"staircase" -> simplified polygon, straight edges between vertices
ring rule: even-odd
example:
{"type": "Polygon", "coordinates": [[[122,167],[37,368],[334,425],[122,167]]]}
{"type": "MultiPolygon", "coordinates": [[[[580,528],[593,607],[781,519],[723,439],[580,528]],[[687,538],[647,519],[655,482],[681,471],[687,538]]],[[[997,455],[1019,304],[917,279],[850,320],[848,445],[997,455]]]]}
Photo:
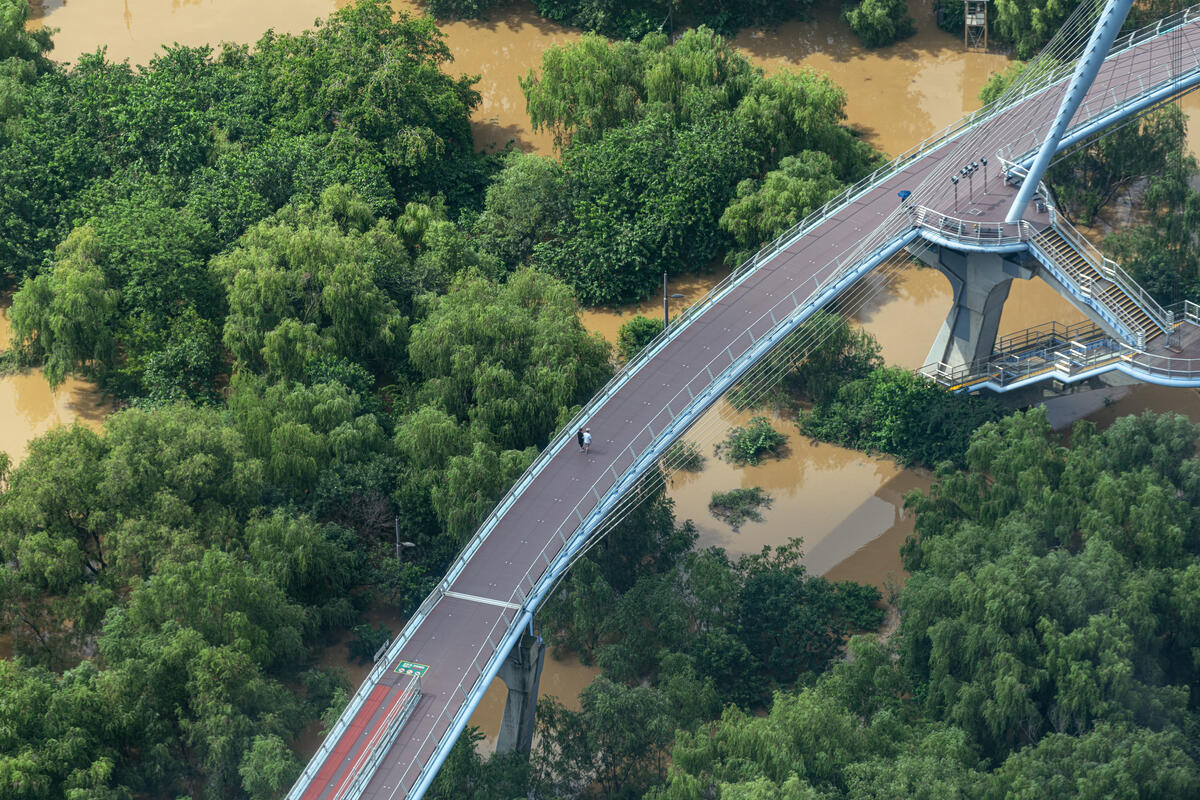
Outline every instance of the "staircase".
{"type": "Polygon", "coordinates": [[[1167,333],[1172,326],[1169,315],[1114,263],[1105,258],[1059,217],[1052,226],[1032,236],[1031,243],[1057,270],[1065,274],[1073,288],[1081,294],[1083,301],[1116,323],[1115,327],[1128,335],[1130,345],[1143,349],[1153,340],[1167,333]]]}

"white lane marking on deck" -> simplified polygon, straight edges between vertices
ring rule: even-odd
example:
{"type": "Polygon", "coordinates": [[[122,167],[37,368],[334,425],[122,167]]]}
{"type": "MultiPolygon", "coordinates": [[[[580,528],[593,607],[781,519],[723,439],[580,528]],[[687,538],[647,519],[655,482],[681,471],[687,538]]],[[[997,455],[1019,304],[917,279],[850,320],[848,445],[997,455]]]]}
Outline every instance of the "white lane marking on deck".
{"type": "Polygon", "coordinates": [[[520,605],[504,601],[452,591],[446,591],[442,594],[447,597],[486,604],[514,610],[521,610],[520,605]]]}

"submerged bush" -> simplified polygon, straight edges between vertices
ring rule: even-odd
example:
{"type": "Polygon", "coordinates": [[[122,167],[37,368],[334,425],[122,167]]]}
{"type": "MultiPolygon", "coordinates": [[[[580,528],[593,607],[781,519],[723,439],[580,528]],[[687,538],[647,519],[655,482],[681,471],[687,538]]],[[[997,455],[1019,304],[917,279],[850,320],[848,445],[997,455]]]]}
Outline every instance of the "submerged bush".
{"type": "Polygon", "coordinates": [[[740,464],[758,465],[767,453],[779,457],[780,448],[786,443],[788,437],[773,428],[766,416],[756,416],[745,426],[733,428],[725,440],[716,446],[714,451],[716,455],[722,455],[731,463],[740,464]]]}
{"type": "Polygon", "coordinates": [[[699,446],[693,441],[681,439],[672,444],[663,456],[662,461],[664,468],[670,471],[680,470],[694,472],[701,471],[704,466],[705,458],[701,452],[699,446]]]}
{"type": "Polygon", "coordinates": [[[744,521],[762,522],[763,518],[759,508],[769,508],[773,500],[761,487],[735,489],[727,492],[714,492],[709,507],[710,512],[716,517],[728,523],[737,532],[744,521]]]}

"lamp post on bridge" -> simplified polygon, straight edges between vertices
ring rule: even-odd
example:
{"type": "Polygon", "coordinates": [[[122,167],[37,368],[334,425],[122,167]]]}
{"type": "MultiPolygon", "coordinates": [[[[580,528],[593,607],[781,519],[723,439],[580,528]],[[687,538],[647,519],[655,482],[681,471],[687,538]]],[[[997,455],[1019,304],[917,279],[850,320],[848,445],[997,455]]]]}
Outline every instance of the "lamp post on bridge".
{"type": "Polygon", "coordinates": [[[987,195],[987,157],[981,157],[980,162],[983,168],[983,189],[984,195],[987,195]]]}
{"type": "Polygon", "coordinates": [[[663,272],[663,298],[664,320],[664,332],[669,324],[669,299],[676,299],[683,298],[684,294],[676,293],[668,295],[668,275],[666,271],[663,272]]]}
{"type": "Polygon", "coordinates": [[[950,177],[950,180],[953,185],[954,189],[954,204],[956,213],[958,209],[958,192],[957,188],[959,179],[957,175],[955,175],[950,177]]]}

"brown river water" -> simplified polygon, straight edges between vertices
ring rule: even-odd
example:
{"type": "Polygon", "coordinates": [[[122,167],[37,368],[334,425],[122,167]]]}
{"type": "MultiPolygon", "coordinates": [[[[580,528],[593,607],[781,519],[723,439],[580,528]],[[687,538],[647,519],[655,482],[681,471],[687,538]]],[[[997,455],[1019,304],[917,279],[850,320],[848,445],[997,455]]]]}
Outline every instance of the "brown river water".
{"type": "MultiPolygon", "coordinates": [[[[803,536],[809,570],[836,579],[853,579],[881,586],[903,580],[897,548],[912,529],[902,510],[903,493],[930,485],[925,471],[900,469],[893,461],[807,440],[785,419],[774,423],[791,438],[784,459],[739,469],[709,456],[704,472],[676,475],[669,490],[679,517],[693,519],[701,531],[701,545],[719,544],[735,555],[803,536]],[[757,484],[775,498],[762,523],[747,523],[736,533],[708,513],[707,505],[713,491],[757,484]]],[[[765,71],[806,65],[827,72],[847,91],[847,119],[876,146],[893,155],[909,148],[977,106],[976,94],[990,73],[1008,64],[1005,54],[963,52],[960,39],[933,26],[930,0],[909,0],[919,31],[909,40],[875,51],[864,51],[837,19],[838,3],[825,3],[806,21],[741,32],[734,43],[765,71]]],[[[34,0],[35,24],[56,27],[54,58],[68,62],[103,45],[111,59],[146,63],[166,43],[254,42],[266,29],[296,33],[343,3],[317,0],[34,0]]],[[[536,66],[547,46],[575,41],[580,33],[540,19],[527,2],[518,2],[485,21],[459,21],[441,25],[455,59],[448,71],[480,75],[482,102],[472,120],[477,147],[499,149],[512,142],[522,150],[551,154],[550,136],[530,129],[517,79],[536,66]]],[[[879,338],[887,362],[912,368],[922,365],[951,300],[949,284],[935,270],[906,268],[856,313],[857,321],[879,338]]],[[[39,373],[0,378],[0,447],[19,459],[27,440],[55,425],[78,418],[95,425],[104,416],[93,389],[81,381],[69,381],[53,395],[39,373]]],[[[1080,315],[1039,281],[1015,281],[1004,313],[1002,333],[1053,320],[1074,321],[1080,315]]],[[[1136,386],[1089,416],[1101,424],[1142,409],[1177,410],[1200,421],[1200,395],[1192,391],[1136,386]]],[[[598,671],[571,660],[547,658],[541,690],[572,704],[598,671]]],[[[661,315],[661,300],[651,300],[636,308],[583,311],[584,324],[612,341],[620,325],[634,314],[661,315]]],[[[728,426],[746,419],[721,403],[696,425],[702,450],[709,454],[728,426]]],[[[505,695],[497,681],[471,720],[485,731],[484,751],[493,748],[505,695]]],[[[669,291],[686,295],[671,307],[672,315],[701,296],[726,273],[718,271],[675,279],[669,291]]],[[[344,646],[327,651],[328,665],[346,667],[352,682],[367,671],[346,663],[344,646]]],[[[1200,92],[1183,100],[1186,111],[1200,111],[1200,92]]],[[[308,753],[316,744],[314,729],[300,745],[308,753]]],[[[393,0],[397,10],[417,9],[410,0],[393,0]]],[[[1190,132],[1192,151],[1200,151],[1200,132],[1190,132]]],[[[395,630],[403,620],[379,618],[395,630]]]]}
{"type": "MultiPolygon", "coordinates": [[[[17,374],[0,376],[0,450],[7,453],[15,464],[24,458],[28,441],[57,426],[78,421],[97,430],[111,407],[94,386],[77,378],[69,378],[54,392],[39,370],[29,370],[17,374]]],[[[0,350],[8,346],[9,322],[6,313],[11,299],[6,295],[0,302],[0,350]]]]}

